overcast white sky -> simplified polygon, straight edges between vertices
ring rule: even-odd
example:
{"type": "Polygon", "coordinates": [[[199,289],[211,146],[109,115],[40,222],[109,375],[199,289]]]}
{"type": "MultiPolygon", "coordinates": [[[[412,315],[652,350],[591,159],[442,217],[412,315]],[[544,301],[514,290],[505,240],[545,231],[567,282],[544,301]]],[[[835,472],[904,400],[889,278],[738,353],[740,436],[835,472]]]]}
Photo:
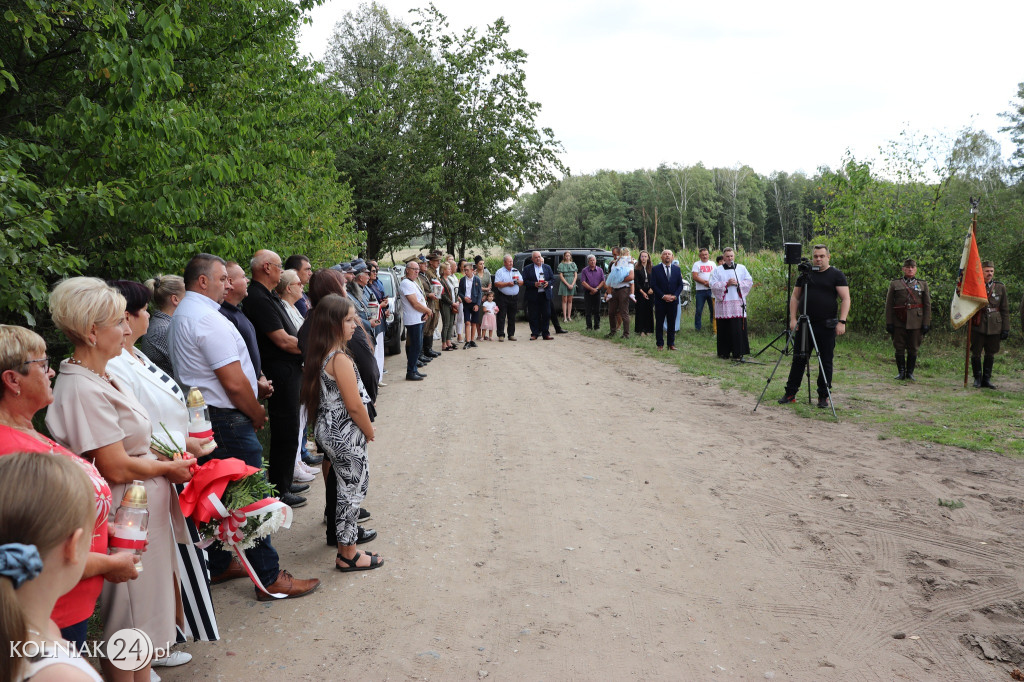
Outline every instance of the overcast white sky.
{"type": "MultiPolygon", "coordinates": [[[[1019,0],[975,0],[966,4],[900,0],[849,3],[778,1],[675,2],[642,0],[516,0],[434,0],[454,30],[486,25],[503,16],[510,27],[509,44],[529,53],[526,69],[529,96],[543,105],[539,123],[552,128],[565,147],[563,158],[574,174],[656,167],[660,162],[729,167],[743,162],[766,176],[774,170],[814,172],[820,165],[838,166],[847,147],[864,160],[903,131],[951,136],[967,125],[987,131],[1003,143],[1004,157],[1010,150],[1006,136],[997,132],[1024,76],[1024,60],[1020,51],[1024,4],[1019,0]]],[[[338,19],[361,4],[355,0],[330,0],[312,12],[313,25],[304,27],[299,48],[319,60],[338,19]]],[[[408,11],[427,2],[382,0],[391,14],[411,22],[408,11]]]]}

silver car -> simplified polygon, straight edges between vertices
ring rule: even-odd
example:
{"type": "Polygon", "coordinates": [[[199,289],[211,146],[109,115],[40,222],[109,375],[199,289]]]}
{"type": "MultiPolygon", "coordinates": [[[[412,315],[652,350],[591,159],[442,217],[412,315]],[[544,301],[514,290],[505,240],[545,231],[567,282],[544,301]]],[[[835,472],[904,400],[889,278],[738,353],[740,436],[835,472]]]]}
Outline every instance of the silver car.
{"type": "Polygon", "coordinates": [[[399,276],[391,269],[378,269],[378,279],[382,285],[388,300],[388,312],[386,317],[387,325],[384,341],[386,354],[392,355],[401,353],[403,340],[405,333],[402,314],[402,307],[398,297],[399,276]]]}

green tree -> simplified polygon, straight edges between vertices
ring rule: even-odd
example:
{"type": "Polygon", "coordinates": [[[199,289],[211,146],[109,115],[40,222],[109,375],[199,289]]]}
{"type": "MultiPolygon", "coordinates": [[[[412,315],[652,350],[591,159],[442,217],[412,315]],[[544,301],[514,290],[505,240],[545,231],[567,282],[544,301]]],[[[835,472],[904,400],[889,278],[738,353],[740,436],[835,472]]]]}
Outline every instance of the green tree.
{"type": "Polygon", "coordinates": [[[1000,128],[1000,132],[1008,132],[1015,148],[1011,153],[1011,161],[1008,171],[1018,180],[1024,178],[1024,82],[1020,82],[1015,99],[1011,103],[1012,109],[1000,115],[1009,121],[1009,125],[1000,128]]]}
{"type": "Polygon", "coordinates": [[[605,171],[595,175],[571,176],[564,179],[552,193],[541,211],[542,239],[532,243],[571,247],[586,247],[609,243],[617,239],[617,233],[624,220],[624,206],[619,196],[619,188],[613,172],[605,171]]]}
{"type": "Polygon", "coordinates": [[[0,303],[6,314],[27,317],[44,304],[45,292],[55,279],[79,272],[103,276],[143,278],[157,271],[177,271],[188,257],[201,249],[244,260],[258,247],[322,252],[351,247],[356,237],[349,228],[347,188],[338,181],[324,131],[337,110],[318,81],[316,69],[298,56],[294,37],[310,0],[295,4],[287,0],[175,3],[124,3],[111,0],[67,0],[55,4],[21,0],[4,12],[11,39],[0,41],[0,111],[0,189],[5,235],[21,235],[5,242],[0,265],[10,267],[25,260],[24,248],[34,243],[43,247],[45,268],[27,273],[26,296],[3,294],[0,303]]]}
{"type": "Polygon", "coordinates": [[[550,129],[536,127],[541,104],[529,99],[525,86],[525,52],[511,47],[507,41],[508,25],[500,18],[480,32],[472,27],[459,34],[450,34],[447,20],[432,3],[427,9],[418,10],[419,18],[414,24],[421,46],[433,55],[435,63],[434,87],[422,110],[430,113],[422,141],[434,156],[426,175],[428,188],[427,217],[431,226],[431,241],[442,240],[452,253],[464,254],[467,246],[488,241],[506,242],[515,234],[512,203],[525,185],[541,186],[554,179],[553,171],[568,172],[557,156],[561,148],[550,129]]]}
{"type": "Polygon", "coordinates": [[[425,176],[430,160],[423,143],[423,122],[429,117],[422,110],[435,84],[432,79],[434,72],[429,55],[419,44],[406,25],[392,18],[382,6],[372,3],[361,5],[357,11],[347,13],[335,27],[325,58],[328,82],[350,101],[353,114],[350,121],[337,120],[336,164],[340,173],[352,185],[356,225],[366,236],[365,255],[374,259],[387,251],[402,247],[422,235],[428,189],[425,176]]]}
{"type": "Polygon", "coordinates": [[[734,168],[715,168],[715,184],[722,210],[717,241],[718,248],[722,248],[722,227],[726,229],[728,241],[730,235],[732,248],[739,248],[742,238],[746,238],[748,245],[757,240],[757,232],[763,225],[765,214],[764,192],[758,176],[749,166],[737,164],[734,168]]]}

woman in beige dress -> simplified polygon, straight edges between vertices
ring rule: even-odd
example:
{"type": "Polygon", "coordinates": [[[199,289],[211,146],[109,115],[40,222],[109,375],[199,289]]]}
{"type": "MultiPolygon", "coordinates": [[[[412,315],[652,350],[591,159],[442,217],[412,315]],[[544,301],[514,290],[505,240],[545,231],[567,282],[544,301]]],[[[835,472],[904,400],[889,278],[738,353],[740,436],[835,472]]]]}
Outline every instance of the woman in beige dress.
{"type": "MultiPolygon", "coordinates": [[[[75,346],[73,356],[63,361],[54,388],[54,401],[47,413],[46,424],[54,439],[91,461],[112,487],[112,516],[133,479],[145,482],[149,508],[148,543],[142,562],[144,569],[136,580],[121,584],[105,583],[99,602],[105,640],[122,628],[139,628],[149,636],[155,647],[167,650],[176,640],[175,617],[178,607],[175,588],[177,582],[175,536],[187,540],[183,518],[172,483],[186,483],[191,477],[189,460],[172,461],[160,458],[150,450],[152,427],[144,407],[106,371],[107,362],[120,354],[129,329],[125,319],[125,297],[97,278],[75,277],[57,284],[48,301],[53,321],[75,346]]],[[[136,672],[119,670],[104,659],[103,670],[106,680],[144,682],[150,681],[150,665],[136,672]]]]}

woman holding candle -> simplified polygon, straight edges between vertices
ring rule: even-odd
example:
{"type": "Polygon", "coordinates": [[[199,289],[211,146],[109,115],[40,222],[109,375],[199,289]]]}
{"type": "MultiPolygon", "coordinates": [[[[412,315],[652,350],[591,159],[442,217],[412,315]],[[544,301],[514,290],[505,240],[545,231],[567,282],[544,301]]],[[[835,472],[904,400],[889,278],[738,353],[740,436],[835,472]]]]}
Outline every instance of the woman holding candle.
{"type": "MultiPolygon", "coordinates": [[[[76,277],[60,282],[51,293],[49,304],[52,320],[74,345],[73,356],[62,362],[54,390],[54,401],[47,414],[46,425],[57,441],[93,462],[111,486],[115,504],[121,500],[128,484],[137,479],[145,482],[150,514],[145,563],[146,568],[134,582],[104,586],[100,601],[105,640],[119,629],[138,627],[148,635],[156,647],[168,648],[176,640],[175,619],[177,608],[174,585],[176,576],[175,537],[188,537],[172,483],[184,483],[191,479],[191,460],[165,460],[151,450],[152,427],[147,412],[127,387],[107,373],[107,363],[120,354],[126,338],[132,333],[125,317],[126,301],[121,294],[97,278],[76,277]]],[[[102,665],[107,680],[146,682],[151,678],[149,665],[138,671],[120,671],[104,659],[102,665]]]]}
{"type": "MultiPolygon", "coordinates": [[[[147,333],[150,318],[147,308],[151,293],[143,284],[134,281],[118,280],[109,283],[124,296],[126,303],[126,322],[130,331],[121,353],[107,364],[107,370],[126,391],[130,391],[144,407],[153,427],[151,445],[165,445],[174,450],[184,450],[195,458],[208,455],[217,447],[211,436],[202,439],[189,437],[189,414],[184,394],[177,383],[134,345],[147,333]]],[[[180,543],[176,545],[183,612],[179,627],[197,640],[214,641],[219,638],[213,605],[209,590],[209,575],[205,553],[193,545],[201,539],[193,523],[186,520],[187,534],[176,538],[180,543]]],[[[180,658],[192,658],[183,652],[172,654],[180,658]]]]}
{"type": "Polygon", "coordinates": [[[93,465],[37,431],[31,420],[37,412],[54,401],[50,383],[54,373],[50,367],[44,340],[36,333],[23,327],[0,325],[0,455],[19,453],[59,454],[73,461],[84,470],[92,482],[94,493],[94,523],[91,535],[91,546],[80,582],[69,592],[58,600],[51,616],[61,630],[62,637],[81,647],[85,644],[88,620],[93,612],[105,580],[112,582],[124,582],[138,577],[132,557],[125,555],[108,555],[108,515],[111,510],[111,493],[108,484],[93,465]]]}

